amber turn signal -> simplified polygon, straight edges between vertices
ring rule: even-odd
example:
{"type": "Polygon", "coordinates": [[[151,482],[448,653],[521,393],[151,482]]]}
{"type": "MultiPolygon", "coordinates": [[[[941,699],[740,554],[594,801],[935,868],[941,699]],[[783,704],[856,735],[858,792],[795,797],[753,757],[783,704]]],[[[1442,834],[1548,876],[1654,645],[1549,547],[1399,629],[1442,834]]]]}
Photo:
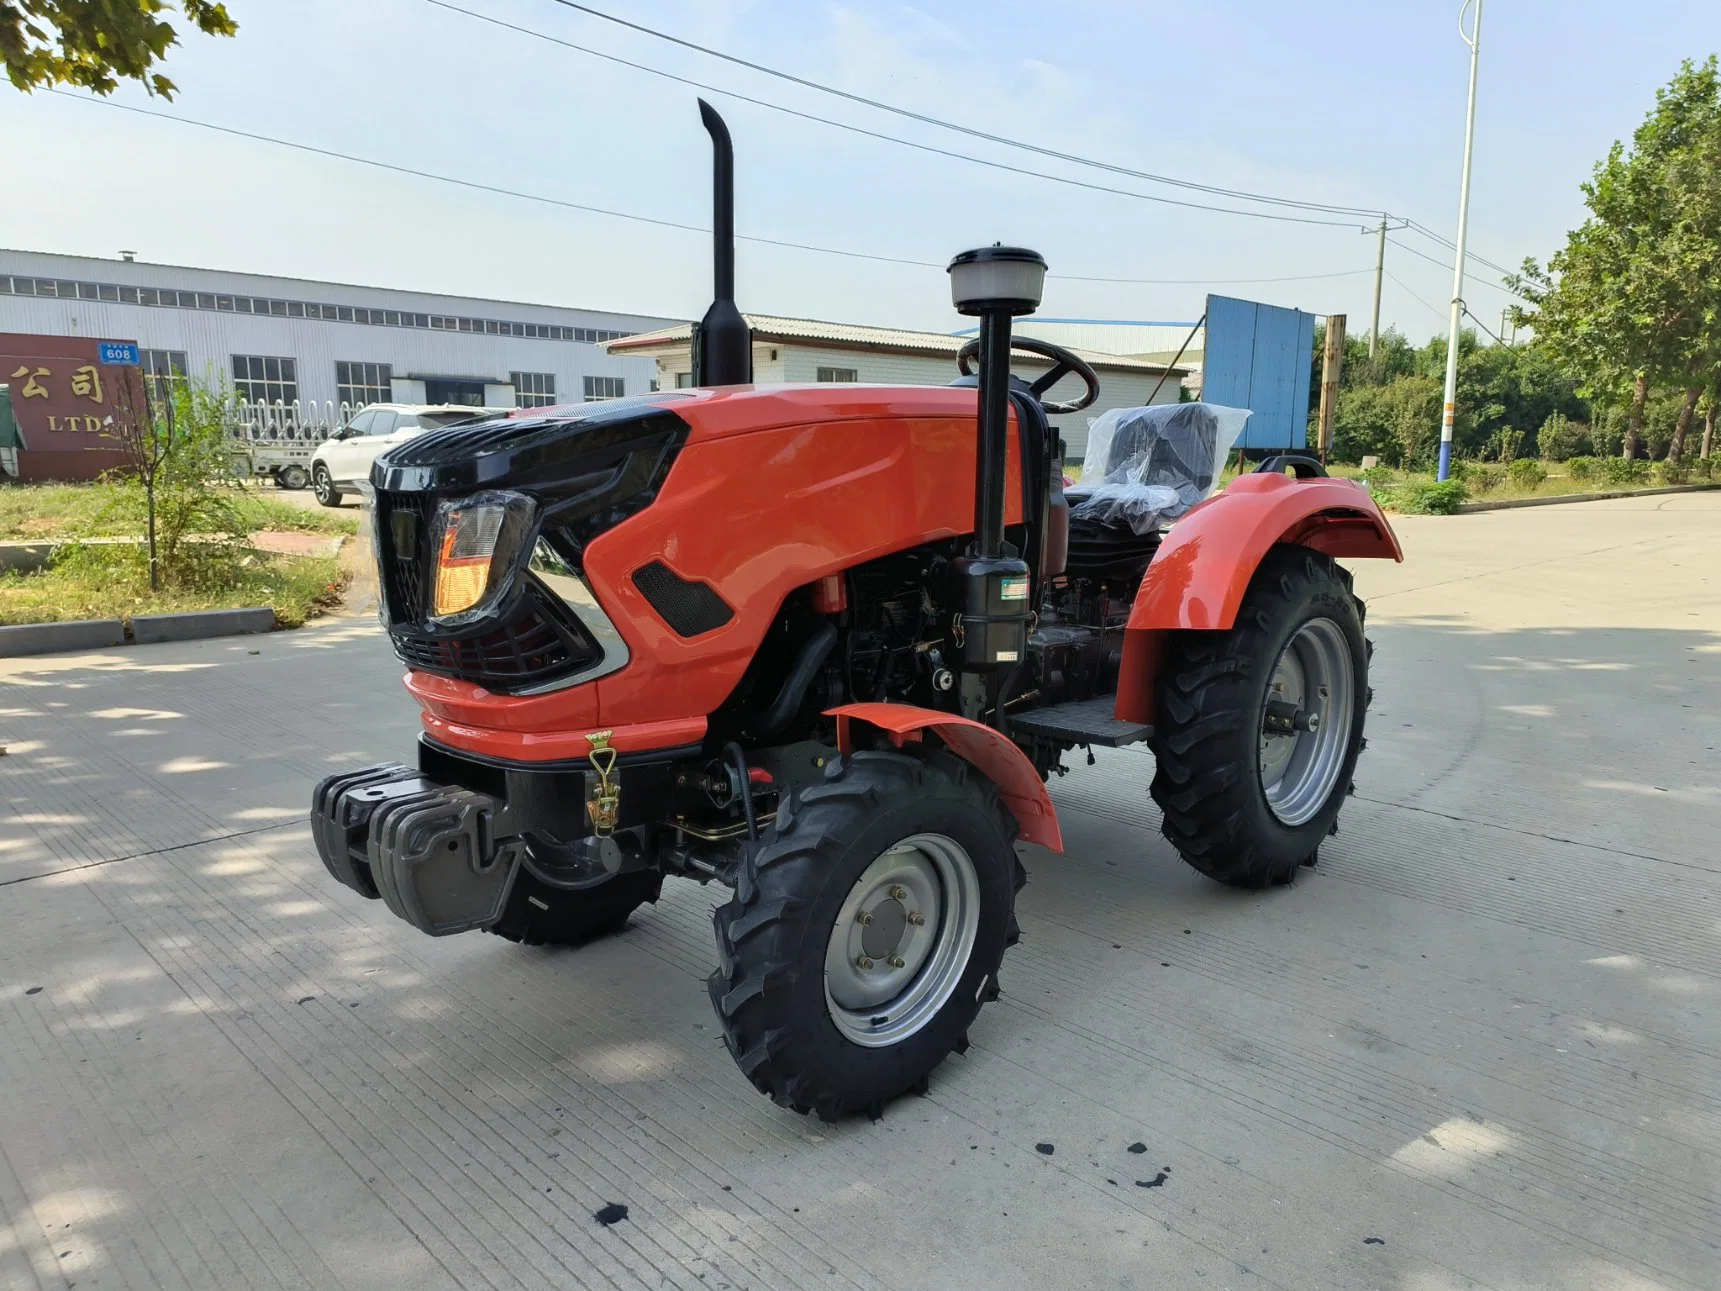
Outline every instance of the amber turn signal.
{"type": "Polygon", "coordinates": [[[492,561],[506,510],[501,505],[481,505],[449,511],[444,524],[435,578],[434,611],[437,618],[458,614],[475,607],[484,597],[489,585],[492,561]]]}

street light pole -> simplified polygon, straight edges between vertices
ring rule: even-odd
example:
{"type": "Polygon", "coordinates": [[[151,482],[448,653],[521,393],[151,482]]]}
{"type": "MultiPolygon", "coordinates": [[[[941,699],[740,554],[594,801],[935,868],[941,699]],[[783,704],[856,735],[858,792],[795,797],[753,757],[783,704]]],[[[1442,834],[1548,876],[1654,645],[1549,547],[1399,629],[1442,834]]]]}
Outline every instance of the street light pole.
{"type": "Polygon", "coordinates": [[[1463,288],[1468,211],[1475,119],[1480,33],[1483,0],[1463,0],[1458,21],[1460,35],[1470,47],[1471,56],[1466,125],[1455,254],[1454,283],[1451,303],[1445,378],[1438,480],[1449,478],[1454,427],[1459,335],[1463,306],[1463,288]],[[1463,25],[1464,14],[1473,4],[1474,10],[1473,24],[1467,35],[1463,25]]]}

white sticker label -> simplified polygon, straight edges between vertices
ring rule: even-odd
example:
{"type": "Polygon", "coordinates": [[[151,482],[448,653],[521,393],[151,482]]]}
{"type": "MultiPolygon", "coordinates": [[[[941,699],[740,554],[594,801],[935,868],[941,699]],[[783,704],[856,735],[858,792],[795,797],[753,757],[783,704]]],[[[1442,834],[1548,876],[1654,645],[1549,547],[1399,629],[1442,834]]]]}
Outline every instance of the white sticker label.
{"type": "Polygon", "coordinates": [[[1018,652],[1014,650],[1002,650],[996,652],[994,656],[994,662],[1016,662],[1018,659],[1018,652]]]}
{"type": "Polygon", "coordinates": [[[1026,600],[1029,595],[1029,579],[1025,577],[1014,577],[1000,580],[1000,599],[1005,601],[1026,600]]]}

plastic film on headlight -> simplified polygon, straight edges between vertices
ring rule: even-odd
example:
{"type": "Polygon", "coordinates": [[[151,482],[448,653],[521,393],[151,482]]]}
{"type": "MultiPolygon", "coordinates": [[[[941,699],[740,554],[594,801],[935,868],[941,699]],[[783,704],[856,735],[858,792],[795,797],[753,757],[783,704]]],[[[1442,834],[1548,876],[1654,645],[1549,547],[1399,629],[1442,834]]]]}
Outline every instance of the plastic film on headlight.
{"type": "Polygon", "coordinates": [[[429,618],[433,622],[450,626],[472,621],[484,615],[506,592],[513,579],[519,554],[531,527],[534,508],[532,500],[521,493],[492,491],[439,503],[435,526],[435,560],[429,618]]]}

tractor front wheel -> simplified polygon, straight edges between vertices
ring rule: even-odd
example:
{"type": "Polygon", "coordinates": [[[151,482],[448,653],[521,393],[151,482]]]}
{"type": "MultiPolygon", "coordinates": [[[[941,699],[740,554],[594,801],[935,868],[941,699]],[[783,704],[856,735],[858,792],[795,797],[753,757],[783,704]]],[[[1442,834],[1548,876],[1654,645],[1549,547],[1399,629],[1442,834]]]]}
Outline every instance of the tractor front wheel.
{"type": "Polygon", "coordinates": [[[967,1032],[983,1003],[996,997],[999,960],[1017,937],[1013,898],[1026,877],[1012,846],[1017,829],[993,785],[962,760],[939,750],[858,752],[833,764],[824,785],[800,792],[780,810],[761,844],[743,859],[733,899],[713,914],[721,965],[709,978],[709,991],[731,1054],[753,1085],[784,1107],[830,1120],[861,1110],[877,1117],[890,1098],[925,1089],[930,1074],[950,1052],[967,1049],[967,1032]]]}
{"type": "Polygon", "coordinates": [[[1151,794],[1163,811],[1162,832],[1191,866],[1220,882],[1246,889],[1289,882],[1335,826],[1362,746],[1365,713],[1371,694],[1368,684],[1369,645],[1363,634],[1363,603],[1352,594],[1350,575],[1327,556],[1299,546],[1274,547],[1256,571],[1232,630],[1172,633],[1161,677],[1158,720],[1151,747],[1157,761],[1151,794]]]}

